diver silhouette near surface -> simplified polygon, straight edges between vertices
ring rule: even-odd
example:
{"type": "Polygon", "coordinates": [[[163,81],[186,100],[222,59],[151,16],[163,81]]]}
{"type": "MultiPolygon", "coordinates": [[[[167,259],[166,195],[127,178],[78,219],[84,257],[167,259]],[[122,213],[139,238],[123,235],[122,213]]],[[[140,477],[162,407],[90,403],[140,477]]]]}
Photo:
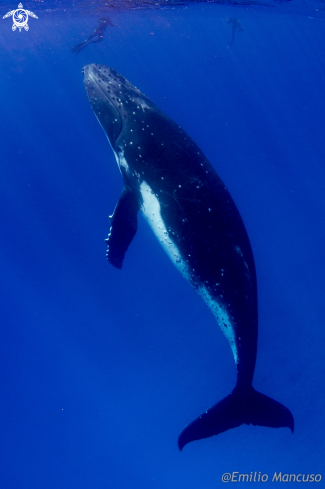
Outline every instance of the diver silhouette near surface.
{"type": "Polygon", "coordinates": [[[89,44],[92,43],[96,43],[101,42],[104,36],[104,32],[106,29],[108,25],[113,26],[117,24],[113,24],[109,18],[110,17],[103,17],[99,19],[99,23],[94,32],[84,41],[71,48],[71,51],[77,55],[83,49],[89,44]]]}
{"type": "Polygon", "coordinates": [[[238,31],[243,31],[243,29],[238,19],[236,18],[229,18],[225,20],[228,24],[232,24],[232,39],[228,47],[234,43],[236,29],[238,29],[238,31]]]}

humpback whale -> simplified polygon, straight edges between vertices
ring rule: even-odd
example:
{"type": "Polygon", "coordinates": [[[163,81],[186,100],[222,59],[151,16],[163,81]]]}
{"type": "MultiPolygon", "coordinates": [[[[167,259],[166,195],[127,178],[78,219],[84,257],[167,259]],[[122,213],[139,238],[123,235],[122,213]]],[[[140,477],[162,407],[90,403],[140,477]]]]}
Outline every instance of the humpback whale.
{"type": "Polygon", "coordinates": [[[252,386],[257,350],[257,290],[255,266],[250,242],[240,214],[228,190],[212,166],[199,148],[183,129],[166,115],[131,83],[113,69],[103,65],[91,64],[84,67],[84,85],[92,108],[107,137],[115,156],[124,184],[123,189],[111,218],[111,227],[107,240],[107,259],[115,268],[122,268],[124,256],[137,230],[137,216],[139,209],[168,255],[187,281],[193,286],[211,310],[230,345],[237,370],[237,382],[231,394],[208,409],[184,428],[177,441],[180,451],[189,442],[213,436],[243,424],[248,424],[272,427],[289,427],[293,433],[294,421],[291,412],[280,403],[255,390],[252,386]]]}

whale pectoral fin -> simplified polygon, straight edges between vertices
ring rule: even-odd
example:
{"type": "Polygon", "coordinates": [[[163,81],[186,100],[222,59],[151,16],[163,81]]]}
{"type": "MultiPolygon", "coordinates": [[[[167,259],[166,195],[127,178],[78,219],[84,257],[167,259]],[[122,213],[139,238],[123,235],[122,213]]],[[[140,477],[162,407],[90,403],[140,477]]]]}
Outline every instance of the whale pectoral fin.
{"type": "Polygon", "coordinates": [[[123,190],[114,211],[112,216],[110,216],[111,222],[111,227],[109,235],[105,241],[108,245],[107,256],[108,261],[115,267],[121,270],[125,254],[137,231],[137,213],[139,209],[139,205],[136,196],[129,187],[124,186],[123,190]]]}

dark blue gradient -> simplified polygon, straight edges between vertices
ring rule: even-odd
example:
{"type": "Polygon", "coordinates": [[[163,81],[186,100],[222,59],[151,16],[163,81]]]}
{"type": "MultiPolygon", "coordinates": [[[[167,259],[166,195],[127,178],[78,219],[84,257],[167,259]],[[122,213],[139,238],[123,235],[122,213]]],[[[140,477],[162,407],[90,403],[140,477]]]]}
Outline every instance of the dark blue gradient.
{"type": "MultiPolygon", "coordinates": [[[[220,477],[226,472],[269,474],[269,484],[274,472],[324,474],[324,339],[325,147],[324,128],[325,98],[324,18],[314,9],[306,15],[284,10],[202,4],[166,10],[112,12],[111,20],[118,25],[107,29],[102,43],[88,45],[77,57],[69,50],[95,30],[98,16],[67,15],[62,11],[29,20],[29,32],[12,31],[12,18],[0,20],[1,58],[0,94],[1,98],[0,235],[1,298],[0,381],[1,390],[0,489],[212,489],[224,487],[220,477]],[[259,297],[259,342],[254,387],[289,407],[295,418],[296,430],[244,426],[188,445],[179,454],[176,437],[188,422],[230,393],[235,383],[235,367],[229,345],[203,301],[180,276],[141,217],[136,237],[127,253],[122,272],[107,264],[105,256],[109,220],[123,185],[113,154],[88,102],[83,85],[82,66],[95,62],[111,66],[131,81],[195,140],[226,184],[241,213],[249,234],[256,262],[259,297]],[[227,17],[238,17],[244,30],[236,33],[233,46],[227,17]]],[[[34,11],[35,1],[23,7],[34,11]]]]}

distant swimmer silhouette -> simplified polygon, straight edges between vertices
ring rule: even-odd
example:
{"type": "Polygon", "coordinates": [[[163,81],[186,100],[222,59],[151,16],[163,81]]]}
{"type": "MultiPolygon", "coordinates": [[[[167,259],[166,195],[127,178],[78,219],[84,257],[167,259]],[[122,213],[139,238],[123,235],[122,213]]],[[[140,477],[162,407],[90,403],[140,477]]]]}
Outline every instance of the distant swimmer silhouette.
{"type": "Polygon", "coordinates": [[[76,55],[89,44],[92,43],[97,43],[102,41],[104,35],[104,31],[105,31],[108,25],[113,26],[117,24],[113,24],[109,18],[110,17],[103,17],[99,19],[99,24],[93,33],[84,41],[71,48],[71,51],[75,53],[76,55]]]}
{"type": "Polygon", "coordinates": [[[233,24],[232,29],[232,40],[229,45],[228,47],[234,43],[236,29],[239,31],[243,31],[243,29],[238,19],[236,18],[228,18],[226,20],[228,24],[233,24]]]}

